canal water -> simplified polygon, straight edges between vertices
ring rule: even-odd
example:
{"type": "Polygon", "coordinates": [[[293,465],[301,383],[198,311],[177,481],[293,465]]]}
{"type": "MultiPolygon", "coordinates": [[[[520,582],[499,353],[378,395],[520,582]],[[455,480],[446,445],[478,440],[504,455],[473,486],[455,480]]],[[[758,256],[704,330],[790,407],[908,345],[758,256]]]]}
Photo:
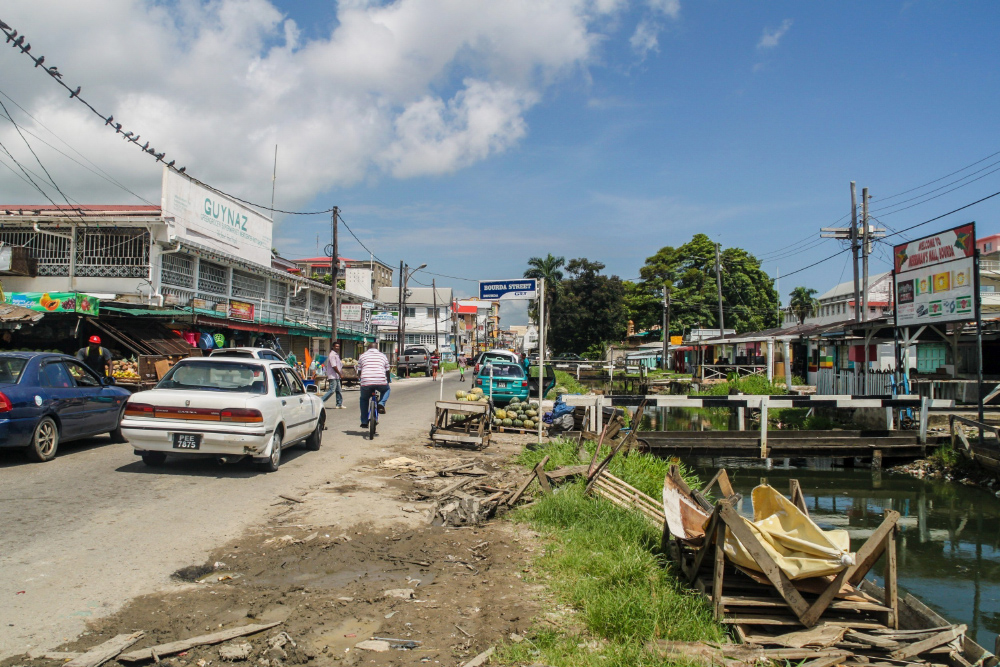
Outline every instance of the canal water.
{"type": "MultiPolygon", "coordinates": [[[[885,508],[900,512],[901,532],[897,541],[898,580],[901,591],[910,592],[952,622],[967,624],[969,635],[991,652],[1000,627],[1000,501],[989,491],[952,482],[916,479],[907,475],[874,472],[866,468],[835,467],[831,460],[800,461],[798,467],[775,461],[775,467],[766,470],[760,461],[703,459],[694,463],[702,479],[710,479],[718,467],[725,466],[736,491],[745,496],[739,511],[751,517],[750,493],[754,487],[765,482],[788,496],[790,479],[799,479],[813,520],[822,528],[847,529],[854,550],[880,525],[885,508]]],[[[878,563],[869,576],[881,581],[882,563],[878,563]]]]}

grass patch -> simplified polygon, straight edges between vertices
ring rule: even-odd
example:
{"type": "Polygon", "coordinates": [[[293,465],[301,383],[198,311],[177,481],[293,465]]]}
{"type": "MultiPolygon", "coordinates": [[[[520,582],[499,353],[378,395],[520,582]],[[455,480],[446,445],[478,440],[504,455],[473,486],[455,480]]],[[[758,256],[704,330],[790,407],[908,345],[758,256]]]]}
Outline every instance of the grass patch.
{"type": "Polygon", "coordinates": [[[958,467],[962,460],[959,452],[952,448],[950,444],[946,444],[940,446],[933,452],[929,458],[944,466],[951,468],[958,467]]]}
{"type": "Polygon", "coordinates": [[[718,396],[728,395],[732,393],[740,393],[754,395],[783,395],[789,393],[783,382],[777,383],[770,381],[765,376],[753,375],[739,377],[731,377],[727,382],[722,382],[706,387],[695,395],[718,396]]]}
{"type": "MultiPolygon", "coordinates": [[[[542,663],[557,667],[573,665],[663,665],[669,663],[642,648],[649,639],[722,641],[725,631],[713,619],[706,602],[696,593],[684,588],[660,551],[661,531],[640,513],[622,509],[600,498],[585,496],[583,480],[561,486],[556,493],[540,497],[533,505],[514,512],[514,520],[527,523],[544,535],[546,550],[534,563],[538,580],[546,583],[561,601],[571,606],[584,630],[539,628],[523,643],[502,647],[499,658],[504,663],[542,663]]],[[[650,455],[633,453],[626,457],[616,457],[610,467],[612,473],[654,497],[659,497],[669,462],[650,455]]],[[[527,467],[536,465],[547,454],[550,458],[547,468],[579,464],[576,441],[556,440],[537,450],[524,450],[517,462],[527,467]]],[[[694,476],[682,468],[688,482],[698,485],[694,476]]],[[[602,456],[609,450],[602,446],[602,456]]]]}

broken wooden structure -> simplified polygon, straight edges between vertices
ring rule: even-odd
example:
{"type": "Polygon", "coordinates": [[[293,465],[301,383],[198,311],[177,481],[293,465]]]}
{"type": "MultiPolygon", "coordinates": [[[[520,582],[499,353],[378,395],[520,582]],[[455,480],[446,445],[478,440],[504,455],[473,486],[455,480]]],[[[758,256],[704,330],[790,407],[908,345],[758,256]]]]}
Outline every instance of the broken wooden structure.
{"type": "MultiPolygon", "coordinates": [[[[897,584],[896,540],[899,513],[886,509],[882,523],[856,551],[853,564],[846,565],[835,575],[791,580],[734,507],[737,498],[723,469],[703,489],[695,492],[686,485],[676,466],[672,466],[665,482],[664,498],[678,491],[683,502],[664,504],[664,546],[690,585],[705,596],[717,621],[729,625],[739,642],[761,647],[799,648],[808,646],[849,652],[833,663],[855,667],[863,665],[950,664],[954,667],[995,666],[997,660],[965,635],[965,626],[952,626],[909,595],[900,600],[897,584]],[[751,569],[735,565],[726,549],[727,536],[736,539],[758,567],[751,569]],[[884,554],[884,590],[863,579],[884,554]],[[706,497],[716,485],[720,496],[713,506],[706,497]]],[[[791,480],[791,502],[808,518],[804,496],[797,480],[791,480]]]]}
{"type": "Polygon", "coordinates": [[[430,439],[437,444],[447,446],[460,446],[476,448],[484,448],[489,444],[492,407],[491,402],[447,401],[437,401],[435,406],[436,411],[435,418],[430,430],[430,439]],[[461,421],[456,421],[452,417],[458,417],[461,421]]]}

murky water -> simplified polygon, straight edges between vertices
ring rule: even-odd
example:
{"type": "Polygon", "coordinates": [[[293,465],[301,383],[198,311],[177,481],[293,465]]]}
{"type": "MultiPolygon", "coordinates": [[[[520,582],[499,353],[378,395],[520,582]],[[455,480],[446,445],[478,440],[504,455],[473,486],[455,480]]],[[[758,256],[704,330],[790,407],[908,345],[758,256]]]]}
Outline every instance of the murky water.
{"type": "MultiPolygon", "coordinates": [[[[749,516],[752,512],[749,497],[753,488],[762,483],[768,483],[787,495],[791,478],[800,480],[812,518],[823,528],[848,529],[855,550],[881,523],[883,509],[899,511],[901,531],[897,544],[900,589],[913,594],[951,621],[968,624],[970,636],[992,652],[1000,626],[1000,501],[989,491],[952,482],[924,480],[862,468],[836,468],[831,461],[822,459],[795,467],[778,460],[769,471],[758,461],[698,461],[698,472],[708,480],[719,465],[725,465],[736,490],[745,496],[740,511],[749,516]]],[[[871,572],[880,574],[883,566],[880,562],[871,572]]]]}

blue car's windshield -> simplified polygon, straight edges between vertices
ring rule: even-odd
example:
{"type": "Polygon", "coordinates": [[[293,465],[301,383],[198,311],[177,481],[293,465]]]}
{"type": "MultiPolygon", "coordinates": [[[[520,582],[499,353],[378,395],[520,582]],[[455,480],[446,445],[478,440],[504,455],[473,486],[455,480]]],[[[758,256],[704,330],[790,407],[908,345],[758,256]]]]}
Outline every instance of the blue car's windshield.
{"type": "Polygon", "coordinates": [[[0,384],[14,384],[18,382],[27,364],[27,359],[15,357],[0,357],[0,384]]]}
{"type": "Polygon", "coordinates": [[[156,389],[229,392],[261,394],[267,394],[266,375],[262,366],[248,364],[207,361],[186,361],[173,366],[157,385],[156,389]]]}

